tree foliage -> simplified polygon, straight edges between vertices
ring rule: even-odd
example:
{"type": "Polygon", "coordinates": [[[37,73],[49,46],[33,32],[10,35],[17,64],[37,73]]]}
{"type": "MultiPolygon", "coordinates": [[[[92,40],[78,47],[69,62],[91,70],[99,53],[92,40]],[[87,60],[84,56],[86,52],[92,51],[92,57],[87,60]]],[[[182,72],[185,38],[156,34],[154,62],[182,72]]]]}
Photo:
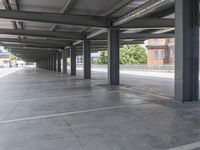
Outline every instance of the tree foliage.
{"type": "MultiPolygon", "coordinates": [[[[147,56],[146,52],[144,48],[137,44],[133,44],[135,45],[124,45],[120,50],[120,64],[146,64],[147,62],[147,56]]],[[[107,64],[108,58],[108,53],[106,51],[102,51],[100,54],[100,56],[97,60],[97,64],[107,64]]]]}
{"type": "Polygon", "coordinates": [[[120,49],[120,64],[143,64],[147,63],[147,55],[144,48],[137,44],[138,45],[128,45],[122,46],[124,47],[120,49]]]}
{"type": "Polygon", "coordinates": [[[8,58],[11,60],[21,60],[16,56],[12,55],[8,58]]]}
{"type": "Polygon", "coordinates": [[[100,56],[97,60],[97,64],[107,64],[108,60],[108,55],[107,51],[101,51],[100,54],[100,56]]]}

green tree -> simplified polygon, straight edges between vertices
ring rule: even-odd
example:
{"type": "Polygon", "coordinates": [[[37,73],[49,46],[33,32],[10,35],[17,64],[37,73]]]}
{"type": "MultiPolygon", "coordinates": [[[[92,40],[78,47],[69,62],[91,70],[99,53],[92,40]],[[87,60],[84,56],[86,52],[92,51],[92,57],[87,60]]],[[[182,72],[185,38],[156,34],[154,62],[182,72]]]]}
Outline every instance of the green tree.
{"type": "Polygon", "coordinates": [[[97,60],[97,64],[107,64],[108,60],[108,55],[107,51],[101,51],[100,54],[100,56],[97,60]]]}
{"type": "MultiPolygon", "coordinates": [[[[124,45],[120,50],[120,64],[146,64],[147,62],[147,56],[146,52],[144,48],[137,44],[133,44],[135,45],[124,45]]],[[[107,64],[108,57],[108,53],[106,51],[102,51],[100,54],[100,56],[97,60],[97,64],[107,64]]]]}
{"type": "Polygon", "coordinates": [[[12,60],[21,60],[16,56],[13,55],[9,56],[9,59],[12,60]]]}
{"type": "Polygon", "coordinates": [[[146,64],[147,62],[147,56],[146,52],[144,48],[137,44],[133,44],[135,45],[124,45],[120,50],[120,64],[146,64]]]}

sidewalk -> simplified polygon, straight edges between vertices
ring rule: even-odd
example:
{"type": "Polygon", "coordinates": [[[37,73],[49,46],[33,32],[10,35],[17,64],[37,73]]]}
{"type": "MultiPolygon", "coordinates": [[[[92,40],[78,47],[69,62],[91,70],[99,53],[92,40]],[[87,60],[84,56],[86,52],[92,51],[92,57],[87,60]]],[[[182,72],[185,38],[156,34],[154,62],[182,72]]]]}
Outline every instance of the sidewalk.
{"type": "MultiPolygon", "coordinates": [[[[161,72],[157,72],[143,71],[128,71],[122,70],[121,69],[120,74],[129,75],[145,76],[150,77],[154,77],[165,78],[169,78],[173,79],[174,77],[174,73],[161,72]]],[[[105,68],[92,68],[92,71],[97,72],[107,72],[107,69],[105,68]]],[[[84,69],[80,67],[76,68],[79,70],[83,70],[84,69]]]]}
{"type": "MultiPolygon", "coordinates": [[[[0,103],[1,107],[0,114],[0,146],[0,150],[61,150],[65,149],[70,150],[164,150],[175,147],[178,149],[188,147],[199,147],[200,135],[199,129],[200,115],[200,105],[197,103],[180,103],[173,100],[169,94],[173,88],[171,79],[145,77],[141,76],[124,75],[122,86],[106,86],[105,81],[106,73],[93,72],[93,76],[96,76],[95,80],[84,80],[82,76],[73,77],[69,75],[64,76],[60,73],[43,69],[27,67],[10,75],[0,79],[0,103]],[[179,146],[186,145],[183,147],[179,146]]],[[[8,68],[0,71],[3,72],[11,72],[20,68],[8,68]]]]}
{"type": "Polygon", "coordinates": [[[20,70],[24,68],[0,68],[0,78],[4,77],[15,72],[20,70]]]}

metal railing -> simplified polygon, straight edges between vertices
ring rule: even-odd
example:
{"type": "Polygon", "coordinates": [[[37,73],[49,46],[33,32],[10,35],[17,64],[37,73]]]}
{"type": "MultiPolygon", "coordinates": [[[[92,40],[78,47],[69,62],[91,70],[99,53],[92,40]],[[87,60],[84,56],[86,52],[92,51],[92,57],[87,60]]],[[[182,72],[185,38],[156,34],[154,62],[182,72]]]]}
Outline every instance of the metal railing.
{"type": "MultiPolygon", "coordinates": [[[[120,70],[131,71],[147,71],[162,72],[174,72],[174,65],[120,65],[120,70]]],[[[92,65],[92,68],[107,69],[107,65],[92,65]]],[[[80,68],[84,66],[80,64],[76,66],[80,68]]]]}

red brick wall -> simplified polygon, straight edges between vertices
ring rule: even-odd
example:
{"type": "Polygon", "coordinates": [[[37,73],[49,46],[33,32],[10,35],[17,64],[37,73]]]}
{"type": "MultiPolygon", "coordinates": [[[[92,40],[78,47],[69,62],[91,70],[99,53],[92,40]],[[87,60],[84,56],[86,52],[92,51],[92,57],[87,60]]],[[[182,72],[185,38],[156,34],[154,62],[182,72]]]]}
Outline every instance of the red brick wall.
{"type": "Polygon", "coordinates": [[[147,64],[159,64],[157,65],[168,64],[170,61],[170,54],[168,46],[168,40],[166,39],[150,39],[152,40],[148,40],[148,44],[149,46],[153,46],[157,47],[155,46],[166,47],[164,48],[148,48],[147,51],[148,56],[147,59],[147,64]],[[154,52],[157,51],[158,51],[158,57],[156,60],[154,57],[154,52]],[[164,51],[164,55],[165,55],[164,59],[162,58],[161,57],[161,51],[164,51]]]}
{"type": "Polygon", "coordinates": [[[157,45],[162,46],[163,46],[167,44],[167,40],[165,39],[152,39],[148,40],[148,45],[159,46],[157,45]]]}
{"type": "Polygon", "coordinates": [[[147,64],[164,64],[164,60],[159,58],[161,57],[159,56],[161,51],[164,49],[148,49],[148,55],[147,64]],[[154,56],[154,52],[157,51],[158,51],[158,59],[155,59],[154,56]]]}

